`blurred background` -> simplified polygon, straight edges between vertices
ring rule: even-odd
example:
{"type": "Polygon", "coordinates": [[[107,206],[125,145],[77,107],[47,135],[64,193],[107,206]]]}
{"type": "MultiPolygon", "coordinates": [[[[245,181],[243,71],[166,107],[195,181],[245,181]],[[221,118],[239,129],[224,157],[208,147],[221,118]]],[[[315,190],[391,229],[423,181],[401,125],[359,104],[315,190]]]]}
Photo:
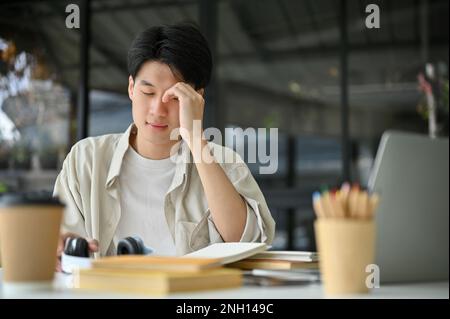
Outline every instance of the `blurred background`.
{"type": "MultiPolygon", "coordinates": [[[[40,1],[17,0],[0,2],[0,191],[53,189],[53,183],[71,146],[83,137],[124,131],[132,121],[127,89],[126,52],[136,34],[149,26],[189,21],[196,23],[208,39],[214,56],[214,74],[211,84],[207,89],[205,127],[279,128],[278,169],[275,174],[260,175],[258,163],[249,165],[265,196],[277,224],[276,238],[273,246],[278,249],[315,250],[311,193],[326,185],[334,186],[346,180],[366,185],[382,133],[388,128],[429,134],[427,94],[432,94],[436,104],[438,136],[448,136],[449,1],[445,0],[222,0],[129,0],[40,1]],[[66,28],[66,7],[71,3],[80,6],[81,28],[66,28]],[[380,8],[380,28],[366,28],[366,6],[372,3],[380,8]],[[417,81],[420,74],[424,75],[425,83],[417,81]]],[[[238,143],[251,143],[242,136],[238,143]]]]}

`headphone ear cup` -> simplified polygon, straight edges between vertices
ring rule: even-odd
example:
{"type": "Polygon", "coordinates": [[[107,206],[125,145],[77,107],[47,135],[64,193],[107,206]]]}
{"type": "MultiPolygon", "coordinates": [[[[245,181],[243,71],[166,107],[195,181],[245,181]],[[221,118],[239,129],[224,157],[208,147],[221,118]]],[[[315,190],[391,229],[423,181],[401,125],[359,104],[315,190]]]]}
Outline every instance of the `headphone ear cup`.
{"type": "Polygon", "coordinates": [[[67,255],[82,257],[89,257],[89,253],[88,242],[83,238],[73,237],[69,237],[68,239],[67,237],[65,244],[64,253],[67,255]]]}
{"type": "Polygon", "coordinates": [[[117,249],[117,255],[136,254],[142,254],[142,246],[132,237],[127,237],[119,241],[117,249]]]}
{"type": "Polygon", "coordinates": [[[72,243],[75,238],[71,237],[67,237],[65,241],[64,253],[67,255],[69,255],[73,256],[74,254],[73,244],[72,243]]]}
{"type": "Polygon", "coordinates": [[[89,257],[89,249],[87,240],[83,238],[77,238],[76,245],[76,251],[77,255],[75,256],[85,257],[89,257]]]}
{"type": "Polygon", "coordinates": [[[135,244],[136,252],[138,254],[144,254],[144,250],[145,250],[144,244],[141,238],[139,237],[131,237],[135,244]]]}

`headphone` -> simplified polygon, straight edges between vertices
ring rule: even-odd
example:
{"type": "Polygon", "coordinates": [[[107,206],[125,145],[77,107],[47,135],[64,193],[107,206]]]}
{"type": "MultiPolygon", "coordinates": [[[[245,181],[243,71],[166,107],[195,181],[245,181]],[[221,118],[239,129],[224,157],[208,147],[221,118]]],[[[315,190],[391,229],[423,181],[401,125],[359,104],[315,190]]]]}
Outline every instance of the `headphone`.
{"type": "Polygon", "coordinates": [[[140,237],[135,236],[133,237],[127,237],[119,241],[117,248],[117,255],[125,255],[129,254],[136,255],[145,255],[153,253],[154,250],[152,248],[145,246],[144,242],[143,241],[140,237]]]}
{"type": "MultiPolygon", "coordinates": [[[[146,246],[140,237],[135,236],[133,237],[127,237],[119,241],[117,248],[117,255],[145,255],[153,253],[155,251],[151,248],[146,246]]],[[[67,237],[65,244],[64,253],[67,255],[82,257],[89,257],[89,249],[87,240],[85,238],[77,237],[67,237]]]]}
{"type": "Polygon", "coordinates": [[[89,257],[89,249],[87,240],[83,238],[75,237],[68,237],[65,242],[64,254],[68,255],[80,257],[89,257]]]}

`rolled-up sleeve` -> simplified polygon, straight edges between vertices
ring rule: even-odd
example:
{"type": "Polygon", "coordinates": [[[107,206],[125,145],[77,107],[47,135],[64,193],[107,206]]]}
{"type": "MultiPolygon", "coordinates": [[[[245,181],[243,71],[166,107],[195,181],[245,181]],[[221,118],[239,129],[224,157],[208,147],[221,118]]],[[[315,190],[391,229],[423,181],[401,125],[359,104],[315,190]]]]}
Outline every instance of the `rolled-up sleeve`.
{"type": "Polygon", "coordinates": [[[263,242],[269,244],[273,242],[275,231],[275,222],[272,217],[262,192],[247,166],[245,163],[238,163],[226,173],[236,190],[246,202],[247,210],[247,216],[244,230],[240,240],[242,242],[263,242]]]}
{"type": "Polygon", "coordinates": [[[242,242],[267,242],[267,236],[263,226],[261,215],[257,206],[258,204],[257,202],[249,198],[245,198],[247,210],[246,215],[246,222],[244,230],[242,235],[239,241],[242,242]],[[254,202],[251,206],[250,202],[254,202]]]}

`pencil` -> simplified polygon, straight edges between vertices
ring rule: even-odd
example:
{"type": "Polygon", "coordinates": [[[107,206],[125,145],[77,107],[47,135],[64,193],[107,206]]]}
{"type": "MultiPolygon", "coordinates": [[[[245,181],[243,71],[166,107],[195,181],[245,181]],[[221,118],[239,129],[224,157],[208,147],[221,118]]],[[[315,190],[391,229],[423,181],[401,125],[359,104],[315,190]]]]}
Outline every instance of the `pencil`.
{"type": "Polygon", "coordinates": [[[350,217],[348,205],[348,200],[350,189],[350,184],[346,182],[342,184],[342,185],[340,193],[340,197],[343,208],[344,213],[344,217],[350,217]]]}
{"type": "Polygon", "coordinates": [[[349,196],[348,202],[349,210],[349,217],[352,218],[357,218],[357,214],[356,209],[357,211],[357,205],[359,193],[359,189],[357,187],[353,186],[350,191],[349,196]]]}
{"type": "Polygon", "coordinates": [[[313,193],[313,207],[317,217],[320,218],[326,217],[323,207],[320,193],[316,191],[316,192],[313,193]]]}
{"type": "Polygon", "coordinates": [[[331,200],[334,207],[335,213],[336,213],[336,217],[340,217],[344,219],[345,215],[342,203],[341,195],[339,189],[337,192],[331,195],[331,200]]]}
{"type": "Polygon", "coordinates": [[[322,195],[322,201],[324,209],[324,211],[327,217],[332,217],[332,218],[336,217],[336,214],[330,197],[330,193],[327,191],[325,191],[322,195]]]}
{"type": "Polygon", "coordinates": [[[368,203],[368,195],[366,191],[361,191],[359,193],[357,205],[357,214],[359,217],[360,218],[365,219],[369,217],[369,215],[368,208],[369,210],[368,203]]]}

